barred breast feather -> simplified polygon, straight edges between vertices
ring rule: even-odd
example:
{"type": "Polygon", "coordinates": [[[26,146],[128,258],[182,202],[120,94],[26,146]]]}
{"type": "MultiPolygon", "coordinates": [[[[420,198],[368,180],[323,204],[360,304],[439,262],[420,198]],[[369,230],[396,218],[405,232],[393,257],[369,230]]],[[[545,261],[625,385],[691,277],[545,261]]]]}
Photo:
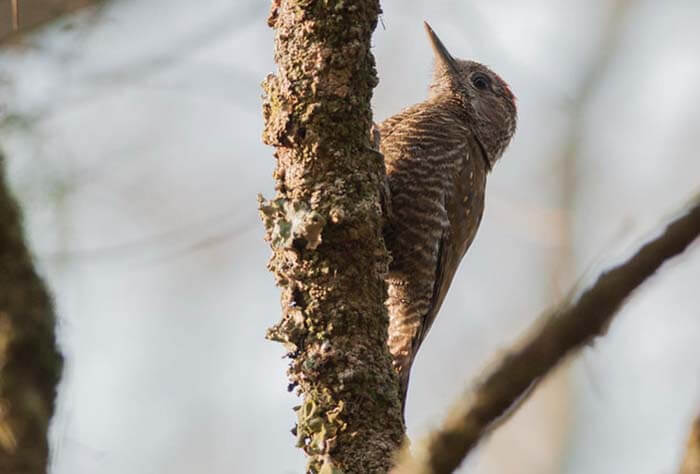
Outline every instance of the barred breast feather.
{"type": "Polygon", "coordinates": [[[459,108],[426,101],[389,118],[380,125],[381,147],[385,160],[392,205],[392,213],[385,232],[385,238],[393,260],[387,277],[388,293],[387,306],[390,318],[388,345],[400,377],[402,398],[405,402],[410,370],[417,351],[434,321],[460,261],[473,239],[481,219],[484,205],[484,191],[488,166],[480,148],[461,117],[459,108]]]}

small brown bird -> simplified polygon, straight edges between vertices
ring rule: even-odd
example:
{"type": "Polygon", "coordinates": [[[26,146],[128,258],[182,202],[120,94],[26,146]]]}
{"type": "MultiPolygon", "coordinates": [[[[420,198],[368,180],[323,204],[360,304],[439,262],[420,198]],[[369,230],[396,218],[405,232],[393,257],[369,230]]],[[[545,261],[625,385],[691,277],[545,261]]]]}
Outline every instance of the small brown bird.
{"type": "Polygon", "coordinates": [[[418,350],[435,319],[459,264],[474,238],[483,214],[486,177],[509,143],[515,131],[517,114],[514,96],[505,82],[487,67],[474,61],[454,59],[426,22],[425,27],[435,55],[434,76],[430,86],[428,99],[389,118],[379,125],[380,148],[385,158],[392,208],[385,231],[385,238],[393,259],[387,276],[388,290],[387,306],[390,318],[388,342],[400,379],[402,400],[405,404],[411,366],[418,350]]]}

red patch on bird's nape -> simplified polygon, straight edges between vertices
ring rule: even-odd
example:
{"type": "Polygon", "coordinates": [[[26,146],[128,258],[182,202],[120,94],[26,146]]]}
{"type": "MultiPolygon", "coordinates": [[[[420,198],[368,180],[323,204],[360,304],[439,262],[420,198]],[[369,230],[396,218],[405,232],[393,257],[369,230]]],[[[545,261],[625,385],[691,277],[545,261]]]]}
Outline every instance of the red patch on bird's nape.
{"type": "Polygon", "coordinates": [[[517,98],[513,93],[508,85],[509,84],[504,83],[504,89],[508,98],[509,98],[514,102],[516,102],[517,98]]]}
{"type": "Polygon", "coordinates": [[[508,98],[515,104],[517,98],[513,93],[508,84],[499,76],[495,74],[494,74],[499,82],[504,91],[507,98],[508,98]]]}

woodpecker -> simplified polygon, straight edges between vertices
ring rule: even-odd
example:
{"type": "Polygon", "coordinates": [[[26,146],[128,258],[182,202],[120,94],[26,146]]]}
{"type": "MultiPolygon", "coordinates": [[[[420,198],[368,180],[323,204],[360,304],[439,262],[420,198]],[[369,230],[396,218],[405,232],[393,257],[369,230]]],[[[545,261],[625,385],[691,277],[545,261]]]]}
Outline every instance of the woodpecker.
{"type": "Polygon", "coordinates": [[[391,202],[391,213],[387,216],[384,237],[392,258],[386,280],[388,287],[387,309],[390,317],[388,343],[400,381],[400,394],[405,405],[411,366],[421,345],[434,321],[461,260],[475,237],[484,209],[486,177],[507,147],[515,131],[517,118],[515,98],[508,86],[498,75],[480,63],[454,58],[426,21],[424,25],[434,53],[434,72],[427,99],[387,119],[378,126],[381,152],[384,156],[391,202]]]}

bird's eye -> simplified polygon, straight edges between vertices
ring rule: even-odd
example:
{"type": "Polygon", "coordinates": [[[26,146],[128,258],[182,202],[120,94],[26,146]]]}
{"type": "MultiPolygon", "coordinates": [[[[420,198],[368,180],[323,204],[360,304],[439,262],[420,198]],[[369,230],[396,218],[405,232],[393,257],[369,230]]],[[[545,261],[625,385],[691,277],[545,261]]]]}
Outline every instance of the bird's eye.
{"type": "Polygon", "coordinates": [[[477,73],[472,76],[471,81],[473,85],[476,89],[483,90],[489,89],[491,83],[489,77],[481,73],[477,73]]]}

